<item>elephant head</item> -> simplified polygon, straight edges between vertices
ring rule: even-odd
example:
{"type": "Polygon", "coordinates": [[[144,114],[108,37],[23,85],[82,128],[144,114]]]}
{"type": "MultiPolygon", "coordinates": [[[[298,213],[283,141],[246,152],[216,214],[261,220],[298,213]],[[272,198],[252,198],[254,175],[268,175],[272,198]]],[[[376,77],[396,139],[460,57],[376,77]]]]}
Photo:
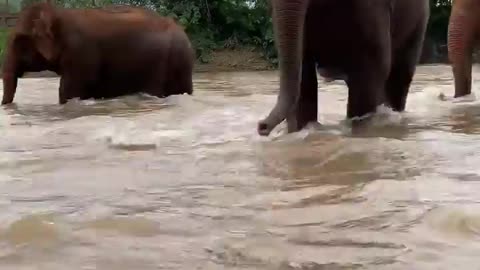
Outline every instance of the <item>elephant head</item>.
{"type": "Polygon", "coordinates": [[[18,80],[25,72],[33,72],[45,70],[50,70],[55,71],[54,65],[61,49],[56,44],[55,40],[56,14],[55,7],[48,1],[44,3],[36,3],[27,7],[20,12],[16,26],[11,31],[8,38],[6,52],[2,70],[3,87],[4,91],[3,95],[2,104],[7,104],[13,102],[18,80]]]}
{"type": "Polygon", "coordinates": [[[271,131],[279,124],[286,119],[288,115],[294,111],[298,102],[300,91],[303,44],[303,37],[305,17],[310,0],[271,0],[275,38],[275,42],[278,53],[280,73],[280,90],[275,107],[271,111],[269,115],[258,123],[258,133],[263,136],[268,136],[271,131]]]}
{"type": "Polygon", "coordinates": [[[480,11],[480,3],[475,0],[455,0],[453,2],[451,14],[449,21],[448,34],[448,50],[449,60],[451,63],[454,76],[455,86],[455,97],[459,97],[467,95],[471,93],[472,59],[472,55],[476,33],[478,32],[480,24],[480,19],[478,15],[480,11]]]}

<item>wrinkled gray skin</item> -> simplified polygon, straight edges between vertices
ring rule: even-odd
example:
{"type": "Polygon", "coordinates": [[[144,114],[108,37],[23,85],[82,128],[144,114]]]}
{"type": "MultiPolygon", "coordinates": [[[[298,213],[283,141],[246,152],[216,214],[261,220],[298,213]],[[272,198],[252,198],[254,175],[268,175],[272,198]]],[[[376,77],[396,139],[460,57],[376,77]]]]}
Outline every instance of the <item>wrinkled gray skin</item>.
{"type": "Polygon", "coordinates": [[[278,51],[280,68],[280,90],[276,104],[267,117],[258,123],[258,133],[266,137],[280,123],[286,119],[289,132],[299,131],[308,123],[317,121],[317,104],[318,90],[316,70],[328,79],[345,79],[348,89],[347,118],[355,118],[375,112],[378,105],[384,103],[396,111],[404,111],[409,88],[421,52],[429,14],[429,0],[270,0],[276,45],[278,51]]]}
{"type": "Polygon", "coordinates": [[[452,5],[447,35],[449,60],[452,66],[452,70],[454,77],[455,92],[454,97],[457,98],[471,94],[472,78],[472,54],[474,49],[480,42],[480,16],[480,1],[476,0],[455,0],[452,5]]]}

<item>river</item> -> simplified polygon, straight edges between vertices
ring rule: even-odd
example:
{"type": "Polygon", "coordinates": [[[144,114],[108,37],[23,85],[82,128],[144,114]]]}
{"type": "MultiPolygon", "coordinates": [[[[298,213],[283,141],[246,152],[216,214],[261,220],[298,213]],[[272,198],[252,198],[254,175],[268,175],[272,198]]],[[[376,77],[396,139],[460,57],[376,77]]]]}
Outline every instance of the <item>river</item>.
{"type": "MultiPolygon", "coordinates": [[[[325,83],[319,93],[319,118],[323,127],[309,127],[301,132],[285,135],[284,123],[267,138],[256,135],[256,123],[275,105],[279,74],[275,72],[200,73],[195,75],[195,92],[193,96],[173,96],[163,99],[137,95],[102,101],[71,101],[63,106],[57,104],[58,78],[32,78],[20,80],[15,103],[0,109],[0,264],[1,270],[46,269],[50,270],[81,269],[121,270],[140,269],[209,269],[329,270],[360,269],[470,269],[479,263],[480,234],[480,102],[473,96],[453,101],[453,79],[448,65],[418,67],[408,100],[406,112],[399,114],[384,108],[376,115],[372,125],[360,135],[352,135],[345,120],[347,91],[343,82],[325,83]]],[[[474,68],[474,81],[480,80],[480,70],[474,68]]],[[[474,92],[478,97],[480,89],[474,84],[474,92]]]]}

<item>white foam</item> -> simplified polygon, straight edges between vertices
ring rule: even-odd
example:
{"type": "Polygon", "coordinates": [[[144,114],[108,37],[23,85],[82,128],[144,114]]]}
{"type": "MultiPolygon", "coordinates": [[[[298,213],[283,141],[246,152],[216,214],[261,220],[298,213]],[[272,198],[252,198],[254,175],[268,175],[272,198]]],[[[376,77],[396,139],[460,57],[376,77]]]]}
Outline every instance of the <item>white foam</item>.
{"type": "Polygon", "coordinates": [[[131,120],[118,119],[110,123],[105,127],[95,130],[90,137],[91,140],[98,141],[106,144],[108,147],[131,150],[136,149],[154,149],[164,145],[172,145],[181,146],[182,143],[189,144],[193,141],[196,134],[192,129],[176,129],[160,123],[152,126],[150,120],[146,123],[138,122],[131,120]]]}
{"type": "Polygon", "coordinates": [[[460,97],[453,99],[453,102],[456,103],[469,102],[473,102],[477,101],[476,96],[474,92],[471,93],[471,94],[461,97],[460,97]]]}
{"type": "Polygon", "coordinates": [[[407,107],[407,112],[409,116],[416,120],[425,121],[433,120],[433,119],[450,115],[455,110],[480,105],[480,101],[476,97],[479,90],[477,87],[472,87],[472,93],[469,95],[457,98],[453,98],[454,89],[453,85],[443,85],[435,86],[431,85],[426,87],[420,92],[411,93],[408,98],[407,107]]]}

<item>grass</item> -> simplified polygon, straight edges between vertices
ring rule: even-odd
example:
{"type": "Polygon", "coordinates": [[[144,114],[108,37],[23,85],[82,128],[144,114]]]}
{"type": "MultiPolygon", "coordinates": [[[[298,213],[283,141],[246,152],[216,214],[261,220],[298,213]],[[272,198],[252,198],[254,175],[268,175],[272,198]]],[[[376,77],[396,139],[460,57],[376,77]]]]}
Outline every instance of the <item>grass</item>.
{"type": "Polygon", "coordinates": [[[3,61],[4,53],[5,53],[6,43],[7,38],[8,30],[4,28],[0,28],[0,65],[3,61]]]}

